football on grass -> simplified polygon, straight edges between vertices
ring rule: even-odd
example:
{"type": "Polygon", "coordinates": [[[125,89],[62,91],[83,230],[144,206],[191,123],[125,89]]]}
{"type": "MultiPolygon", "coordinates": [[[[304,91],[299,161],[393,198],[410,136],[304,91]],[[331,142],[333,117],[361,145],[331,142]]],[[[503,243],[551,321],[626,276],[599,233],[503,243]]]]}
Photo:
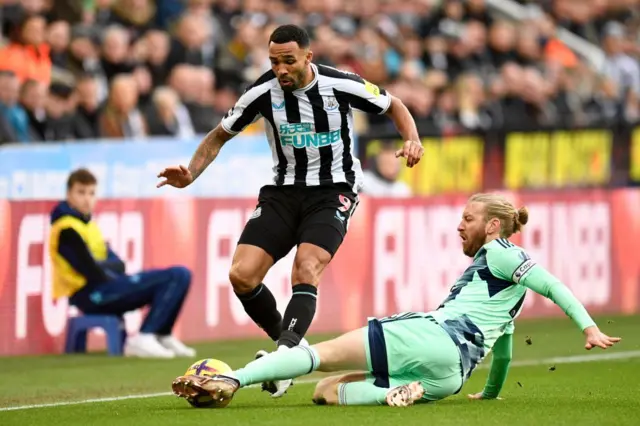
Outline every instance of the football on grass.
{"type": "MultiPolygon", "coordinates": [[[[197,361],[188,368],[185,375],[212,376],[219,374],[226,374],[231,372],[232,368],[227,364],[222,361],[215,359],[209,358],[197,361]]],[[[193,406],[197,408],[203,408],[210,407],[213,403],[212,397],[205,395],[188,399],[188,402],[193,406]]]]}

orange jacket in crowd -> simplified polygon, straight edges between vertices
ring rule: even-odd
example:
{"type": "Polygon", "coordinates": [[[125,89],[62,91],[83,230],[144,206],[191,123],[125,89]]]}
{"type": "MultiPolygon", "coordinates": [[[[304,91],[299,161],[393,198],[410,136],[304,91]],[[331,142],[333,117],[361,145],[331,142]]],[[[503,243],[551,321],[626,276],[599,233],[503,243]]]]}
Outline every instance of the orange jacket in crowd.
{"type": "Polygon", "coordinates": [[[5,71],[13,71],[22,83],[27,80],[32,79],[49,85],[51,78],[51,72],[52,64],[49,56],[50,50],[49,46],[44,43],[38,46],[27,46],[15,43],[12,43],[0,49],[0,70],[5,71]]]}

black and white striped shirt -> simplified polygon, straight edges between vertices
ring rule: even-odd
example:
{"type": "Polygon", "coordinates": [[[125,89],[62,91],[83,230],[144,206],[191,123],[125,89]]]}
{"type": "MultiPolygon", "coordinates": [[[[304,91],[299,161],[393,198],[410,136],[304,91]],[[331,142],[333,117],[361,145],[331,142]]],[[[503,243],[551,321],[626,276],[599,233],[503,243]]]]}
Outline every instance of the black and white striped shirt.
{"type": "Polygon", "coordinates": [[[305,87],[291,92],[282,91],[274,71],[267,72],[249,87],[223,119],[221,125],[229,134],[237,134],[250,124],[264,116],[267,138],[271,148],[274,162],[274,185],[315,186],[348,183],[356,194],[362,188],[363,176],[360,162],[353,154],[354,124],[352,107],[368,113],[384,114],[391,104],[391,96],[384,90],[354,74],[341,71],[327,66],[311,64],[314,74],[314,80],[305,87]]]}

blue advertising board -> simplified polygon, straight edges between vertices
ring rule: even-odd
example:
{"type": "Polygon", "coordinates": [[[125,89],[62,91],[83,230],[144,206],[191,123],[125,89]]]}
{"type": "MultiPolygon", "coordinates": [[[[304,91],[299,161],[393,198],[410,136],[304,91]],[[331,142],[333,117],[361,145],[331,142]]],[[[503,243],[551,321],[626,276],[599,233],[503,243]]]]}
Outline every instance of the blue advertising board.
{"type": "Polygon", "coordinates": [[[181,190],[169,187],[156,188],[158,174],[164,167],[181,164],[187,166],[200,141],[200,137],[187,140],[171,138],[156,138],[137,141],[121,141],[117,140],[64,143],[26,144],[7,145],[0,147],[0,198],[29,200],[58,199],[64,196],[66,180],[70,171],[83,166],[89,169],[99,178],[98,195],[102,198],[144,198],[186,195],[201,197],[232,197],[257,196],[260,187],[272,182],[272,154],[264,134],[253,135],[239,135],[226,144],[217,158],[192,186],[181,190]]]}

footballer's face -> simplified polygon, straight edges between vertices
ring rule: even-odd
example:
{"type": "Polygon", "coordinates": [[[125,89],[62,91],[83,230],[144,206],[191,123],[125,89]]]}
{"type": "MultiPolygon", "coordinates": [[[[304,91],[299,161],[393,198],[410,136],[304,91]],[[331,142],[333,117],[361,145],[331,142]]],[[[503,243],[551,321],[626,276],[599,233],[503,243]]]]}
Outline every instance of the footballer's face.
{"type": "Polygon", "coordinates": [[[67,201],[70,206],[84,215],[87,216],[91,215],[96,203],[96,185],[92,184],[83,184],[75,182],[67,192],[67,201]]]}
{"type": "Polygon", "coordinates": [[[302,48],[294,41],[280,44],[271,42],[269,46],[269,57],[272,69],[276,75],[281,88],[285,91],[290,92],[303,87],[310,82],[310,64],[313,54],[308,48],[302,48]]]}
{"type": "Polygon", "coordinates": [[[493,229],[496,219],[487,222],[485,205],[480,202],[469,202],[466,206],[462,215],[462,219],[457,229],[462,241],[462,246],[464,254],[470,257],[474,256],[486,242],[489,228],[493,229]]]}

